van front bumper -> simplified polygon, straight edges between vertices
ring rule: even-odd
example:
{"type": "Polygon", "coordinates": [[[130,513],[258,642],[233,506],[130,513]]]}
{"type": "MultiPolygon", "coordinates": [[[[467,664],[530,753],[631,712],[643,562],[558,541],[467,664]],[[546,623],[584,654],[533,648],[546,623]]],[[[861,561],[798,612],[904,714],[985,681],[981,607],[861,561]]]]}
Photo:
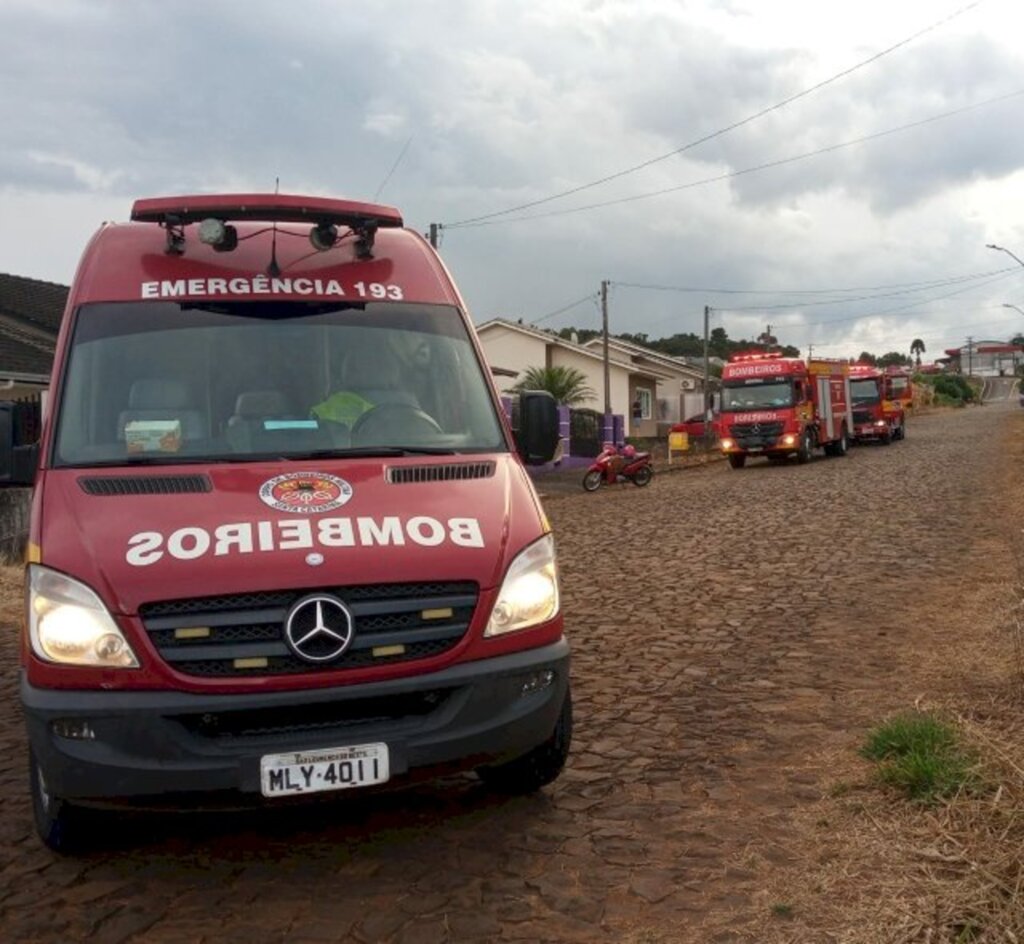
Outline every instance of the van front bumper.
{"type": "Polygon", "coordinates": [[[569,648],[564,638],[551,645],[474,662],[463,663],[426,675],[328,689],[214,696],[177,692],[106,692],[42,689],[31,686],[22,674],[21,697],[31,746],[52,796],[95,803],[156,800],[178,794],[215,793],[260,797],[260,760],[263,755],[383,742],[388,745],[392,782],[423,768],[467,768],[512,760],[547,740],[554,731],[569,685],[569,648]]]}

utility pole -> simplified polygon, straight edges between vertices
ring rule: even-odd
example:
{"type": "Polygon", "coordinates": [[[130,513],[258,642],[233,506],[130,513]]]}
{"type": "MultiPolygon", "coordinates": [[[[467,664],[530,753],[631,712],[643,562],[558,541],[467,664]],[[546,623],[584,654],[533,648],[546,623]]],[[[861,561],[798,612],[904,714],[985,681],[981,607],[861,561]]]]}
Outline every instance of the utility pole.
{"type": "Polygon", "coordinates": [[[705,305],[705,379],[703,379],[703,389],[705,389],[705,423],[707,424],[711,417],[711,373],[708,366],[708,346],[710,338],[709,331],[711,323],[711,305],[705,305]]]}
{"type": "Polygon", "coordinates": [[[609,343],[608,318],[608,280],[601,280],[601,300],[603,347],[604,410],[606,418],[611,416],[610,378],[609,343]]]}
{"type": "Polygon", "coordinates": [[[811,361],[813,358],[813,344],[808,344],[808,361],[811,361]]]}
{"type": "Polygon", "coordinates": [[[968,372],[969,376],[973,376],[973,336],[967,336],[968,360],[969,368],[968,372]]]}
{"type": "Polygon", "coordinates": [[[436,223],[429,223],[429,241],[431,246],[436,250],[438,246],[438,234],[440,227],[440,225],[436,223]]]}

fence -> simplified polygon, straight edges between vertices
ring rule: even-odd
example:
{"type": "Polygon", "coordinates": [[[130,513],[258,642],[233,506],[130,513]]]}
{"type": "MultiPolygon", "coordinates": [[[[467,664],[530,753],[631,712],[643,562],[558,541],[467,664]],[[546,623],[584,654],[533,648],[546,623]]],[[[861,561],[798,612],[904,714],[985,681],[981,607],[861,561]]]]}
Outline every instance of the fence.
{"type": "MultiPolygon", "coordinates": [[[[32,490],[24,487],[7,487],[0,489],[0,563],[11,564],[23,559],[28,537],[32,490]]],[[[39,395],[14,401],[11,405],[11,417],[14,448],[27,447],[39,440],[42,426],[42,403],[39,395]]]]}

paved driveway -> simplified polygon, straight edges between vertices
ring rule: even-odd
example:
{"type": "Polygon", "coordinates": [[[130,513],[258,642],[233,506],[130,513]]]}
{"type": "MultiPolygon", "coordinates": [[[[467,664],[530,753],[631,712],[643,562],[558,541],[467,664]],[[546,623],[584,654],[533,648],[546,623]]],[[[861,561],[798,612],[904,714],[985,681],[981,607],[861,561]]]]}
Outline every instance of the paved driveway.
{"type": "Polygon", "coordinates": [[[719,464],[660,475],[649,489],[620,486],[590,494],[552,491],[544,502],[557,531],[579,719],[571,764],[555,787],[531,799],[495,799],[468,776],[387,793],[260,813],[116,818],[108,846],[83,859],[59,859],[37,844],[30,822],[23,737],[16,699],[16,606],[3,612],[0,748],[0,924],[8,941],[282,942],[609,941],[652,942],[765,940],[759,928],[771,909],[766,882],[781,871],[799,869],[793,812],[820,798],[830,779],[818,760],[824,746],[855,748],[864,728],[886,707],[906,704],[896,657],[923,631],[904,618],[913,595],[971,579],[949,545],[967,541],[976,515],[990,516],[1003,497],[993,492],[989,473],[1001,463],[1000,434],[1024,412],[992,406],[911,419],[907,441],[888,447],[860,447],[847,457],[776,468],[756,461],[740,472],[719,464]]]}

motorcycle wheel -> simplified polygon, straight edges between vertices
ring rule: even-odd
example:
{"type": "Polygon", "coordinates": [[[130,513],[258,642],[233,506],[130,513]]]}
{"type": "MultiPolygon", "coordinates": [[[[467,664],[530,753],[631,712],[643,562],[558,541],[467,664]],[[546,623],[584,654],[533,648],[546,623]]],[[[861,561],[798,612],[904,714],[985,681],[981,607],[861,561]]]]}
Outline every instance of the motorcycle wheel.
{"type": "Polygon", "coordinates": [[[586,491],[591,492],[598,490],[600,487],[602,479],[602,474],[598,471],[588,471],[584,476],[582,481],[583,487],[586,491]]]}
{"type": "Polygon", "coordinates": [[[633,475],[632,480],[635,485],[639,487],[645,487],[650,483],[653,477],[653,469],[649,466],[643,466],[633,475]]]}

